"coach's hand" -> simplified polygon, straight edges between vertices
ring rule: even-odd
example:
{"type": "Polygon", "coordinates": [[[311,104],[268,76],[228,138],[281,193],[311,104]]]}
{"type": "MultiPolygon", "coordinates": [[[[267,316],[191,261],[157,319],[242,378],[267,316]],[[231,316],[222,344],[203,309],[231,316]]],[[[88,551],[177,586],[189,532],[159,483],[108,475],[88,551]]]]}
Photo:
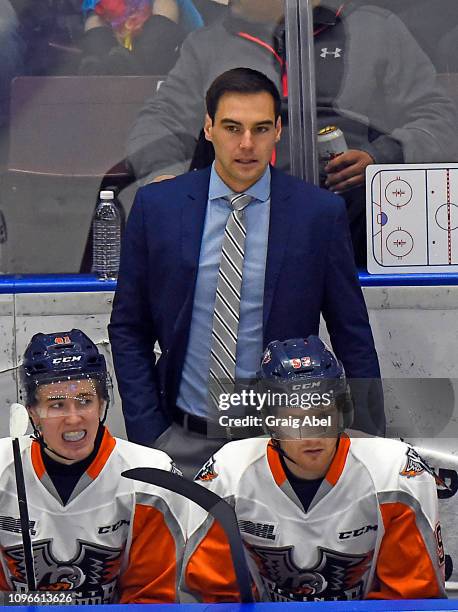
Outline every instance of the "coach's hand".
{"type": "Polygon", "coordinates": [[[374,159],[365,151],[351,149],[336,157],[328,163],[324,169],[327,174],[325,185],[328,189],[334,192],[341,192],[358,186],[364,184],[365,178],[365,170],[367,166],[374,163],[374,159]]]}

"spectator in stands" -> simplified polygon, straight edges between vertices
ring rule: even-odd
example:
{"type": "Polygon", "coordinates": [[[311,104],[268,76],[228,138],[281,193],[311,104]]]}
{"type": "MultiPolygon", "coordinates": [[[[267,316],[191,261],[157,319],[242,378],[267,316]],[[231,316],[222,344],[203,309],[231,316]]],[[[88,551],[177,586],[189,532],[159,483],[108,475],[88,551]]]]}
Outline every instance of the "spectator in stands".
{"type": "MultiPolygon", "coordinates": [[[[449,38],[451,30],[458,21],[458,1],[452,0],[358,0],[362,3],[379,6],[395,13],[403,22],[436,68],[439,73],[448,71],[447,62],[443,62],[441,43],[449,38]]],[[[452,61],[456,54],[457,44],[448,48],[447,58],[452,61]]]]}
{"type": "MultiPolygon", "coordinates": [[[[331,0],[316,3],[314,11],[318,117],[320,128],[330,124],[339,126],[343,131],[350,150],[329,164],[326,185],[345,196],[357,263],[365,263],[365,206],[364,169],[371,163],[386,163],[452,161],[454,157],[456,116],[454,106],[436,86],[434,69],[399,19],[387,11],[350,2],[338,10],[331,0]]],[[[241,65],[262,71],[279,85],[286,85],[282,0],[237,0],[231,4],[231,11],[223,22],[193,33],[184,42],[179,60],[158,93],[146,102],[130,137],[129,157],[137,176],[149,181],[170,177],[188,170],[203,123],[205,110],[204,94],[211,80],[223,71],[241,65]]],[[[277,150],[277,164],[287,169],[289,156],[287,151],[277,150]]]]}
{"type": "Polygon", "coordinates": [[[167,74],[176,62],[181,44],[187,33],[203,25],[202,18],[191,0],[84,0],[83,5],[86,14],[85,33],[82,40],[83,57],[80,68],[80,74],[167,74]]]}
{"type": "MultiPolygon", "coordinates": [[[[20,62],[24,74],[34,76],[75,74],[80,56],[77,45],[82,35],[83,27],[81,15],[81,0],[13,0],[1,1],[2,12],[5,5],[10,3],[16,15],[17,30],[22,41],[21,50],[22,57],[20,62]]],[[[13,45],[17,44],[13,38],[13,45]]]]}

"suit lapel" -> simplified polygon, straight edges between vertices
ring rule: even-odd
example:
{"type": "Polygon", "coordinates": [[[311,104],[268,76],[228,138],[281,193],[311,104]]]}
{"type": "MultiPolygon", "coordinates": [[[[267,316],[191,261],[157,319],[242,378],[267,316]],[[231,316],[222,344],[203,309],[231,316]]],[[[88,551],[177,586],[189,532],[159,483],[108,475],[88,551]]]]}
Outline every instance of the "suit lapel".
{"type": "Polygon", "coordinates": [[[189,186],[182,199],[181,237],[181,257],[184,266],[191,275],[194,282],[195,280],[199,260],[201,243],[205,219],[209,188],[210,168],[200,172],[193,172],[189,173],[189,186]]]}
{"type": "Polygon", "coordinates": [[[176,247],[180,249],[176,256],[180,256],[182,269],[181,288],[183,302],[174,322],[174,340],[171,353],[177,357],[168,357],[180,366],[168,370],[167,378],[172,388],[178,389],[180,382],[181,371],[187,344],[192,312],[192,308],[199,261],[200,251],[208,198],[210,172],[210,168],[202,171],[191,172],[186,175],[187,182],[177,197],[181,197],[181,218],[176,221],[181,223],[180,232],[181,245],[176,247]]]}
{"type": "Polygon", "coordinates": [[[271,168],[271,189],[270,218],[268,244],[265,279],[263,314],[263,321],[264,337],[271,308],[276,285],[280,272],[288,241],[292,219],[292,208],[294,203],[291,197],[291,185],[287,178],[278,172],[273,168],[271,168]]]}

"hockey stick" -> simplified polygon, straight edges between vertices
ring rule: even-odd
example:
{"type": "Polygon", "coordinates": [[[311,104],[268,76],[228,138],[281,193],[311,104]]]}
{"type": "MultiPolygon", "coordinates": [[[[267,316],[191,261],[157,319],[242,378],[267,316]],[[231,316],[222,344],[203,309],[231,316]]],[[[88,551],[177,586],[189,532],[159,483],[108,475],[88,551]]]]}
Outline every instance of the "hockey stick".
{"type": "Polygon", "coordinates": [[[25,435],[29,422],[27,410],[21,404],[13,403],[10,408],[10,419],[9,428],[12,441],[16,484],[23,546],[24,554],[24,560],[28,591],[36,591],[36,585],[33,556],[33,552],[30,534],[30,527],[27,501],[23,470],[20,451],[19,437],[25,435]]]}
{"type": "Polygon", "coordinates": [[[125,471],[121,475],[125,477],[161,487],[170,490],[183,496],[200,506],[218,520],[225,533],[229,543],[242,603],[254,603],[252,592],[250,576],[245,557],[244,548],[240,534],[235,513],[232,507],[224,500],[216,494],[201,486],[172,473],[163,470],[152,468],[136,468],[125,471]]]}

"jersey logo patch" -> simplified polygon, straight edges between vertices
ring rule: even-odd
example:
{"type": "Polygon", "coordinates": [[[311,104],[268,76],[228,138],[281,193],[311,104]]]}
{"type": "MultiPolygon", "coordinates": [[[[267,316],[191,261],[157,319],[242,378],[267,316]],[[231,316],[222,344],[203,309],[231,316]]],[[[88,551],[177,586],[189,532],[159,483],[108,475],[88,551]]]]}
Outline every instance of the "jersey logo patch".
{"type": "Polygon", "coordinates": [[[319,560],[312,568],[300,568],[293,559],[293,546],[273,548],[254,546],[246,543],[262,577],[269,594],[271,601],[310,601],[333,600],[354,600],[362,598],[364,590],[364,576],[368,571],[373,555],[373,551],[358,555],[342,553],[324,548],[318,547],[319,560]]]}
{"type": "MultiPolygon", "coordinates": [[[[20,519],[16,519],[12,517],[4,516],[0,516],[0,530],[16,533],[22,533],[21,523],[20,519]]],[[[36,535],[35,527],[36,523],[35,521],[29,521],[29,527],[31,535],[36,535]]]]}
{"type": "Polygon", "coordinates": [[[238,523],[240,531],[246,533],[262,538],[272,540],[276,540],[276,534],[274,533],[275,525],[270,523],[261,523],[259,522],[255,523],[251,521],[245,520],[239,520],[238,523]]]}
{"type": "Polygon", "coordinates": [[[170,470],[170,472],[179,476],[183,476],[183,475],[182,471],[178,468],[174,461],[171,461],[170,470]]]}
{"type": "Polygon", "coordinates": [[[420,475],[425,471],[431,475],[436,479],[437,477],[434,471],[418,453],[411,447],[409,447],[406,452],[407,460],[404,468],[400,471],[400,475],[405,476],[408,478],[415,477],[420,475]]]}
{"type": "Polygon", "coordinates": [[[378,530],[378,525],[377,524],[373,525],[367,525],[356,529],[339,532],[339,538],[340,540],[344,539],[348,539],[358,537],[365,534],[369,532],[376,531],[378,530]]]}
{"type": "Polygon", "coordinates": [[[200,470],[196,476],[194,480],[198,480],[206,482],[213,480],[218,476],[214,468],[215,462],[214,456],[212,456],[203,466],[200,470]]]}
{"type": "Polygon", "coordinates": [[[435,534],[437,550],[437,554],[439,563],[440,566],[444,565],[445,561],[445,556],[443,543],[440,523],[437,523],[435,529],[435,534]]]}
{"type": "MultiPolygon", "coordinates": [[[[77,540],[78,550],[71,560],[60,560],[55,557],[51,549],[52,539],[33,542],[33,550],[37,590],[73,590],[78,604],[95,604],[110,603],[112,600],[120,567],[122,550],[103,546],[83,541],[77,540]]],[[[23,546],[6,547],[3,551],[11,577],[14,590],[21,592],[27,591],[23,546]]]]}

